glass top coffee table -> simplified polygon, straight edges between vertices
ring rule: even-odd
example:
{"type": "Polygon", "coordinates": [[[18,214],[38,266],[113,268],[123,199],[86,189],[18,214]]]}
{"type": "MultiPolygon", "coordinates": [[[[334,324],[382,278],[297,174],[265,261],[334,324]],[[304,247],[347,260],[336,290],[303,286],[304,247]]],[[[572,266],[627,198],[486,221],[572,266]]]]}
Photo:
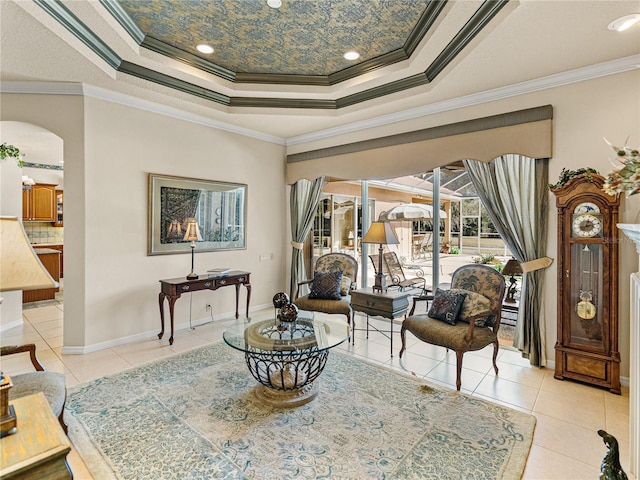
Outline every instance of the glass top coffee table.
{"type": "Polygon", "coordinates": [[[245,359],[250,372],[260,384],[256,390],[258,398],[271,405],[281,407],[294,407],[307,403],[317,396],[318,389],[317,380],[325,366],[330,349],[340,344],[349,338],[349,326],[343,321],[328,319],[314,319],[313,312],[300,311],[295,322],[282,322],[276,319],[239,321],[227,329],[223,334],[224,341],[230,346],[245,353],[245,359]]]}

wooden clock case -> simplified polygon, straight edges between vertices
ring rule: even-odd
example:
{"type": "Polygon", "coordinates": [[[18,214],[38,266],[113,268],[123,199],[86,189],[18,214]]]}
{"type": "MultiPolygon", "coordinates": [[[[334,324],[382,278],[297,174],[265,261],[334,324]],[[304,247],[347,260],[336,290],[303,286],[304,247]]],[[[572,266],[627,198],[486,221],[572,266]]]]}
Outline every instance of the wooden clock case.
{"type": "Polygon", "coordinates": [[[618,349],[618,231],[617,227],[620,199],[605,193],[602,189],[604,177],[593,174],[575,177],[559,188],[551,189],[555,195],[558,218],[558,286],[557,341],[555,347],[555,379],[571,379],[609,389],[613,393],[620,394],[620,355],[618,349]],[[582,210],[596,207],[598,221],[595,228],[587,221],[594,215],[579,215],[582,210]],[[587,252],[588,263],[586,268],[580,261],[581,252],[587,252]],[[586,293],[581,278],[586,278],[593,291],[586,293]],[[584,309],[592,301],[592,310],[584,309]]]}

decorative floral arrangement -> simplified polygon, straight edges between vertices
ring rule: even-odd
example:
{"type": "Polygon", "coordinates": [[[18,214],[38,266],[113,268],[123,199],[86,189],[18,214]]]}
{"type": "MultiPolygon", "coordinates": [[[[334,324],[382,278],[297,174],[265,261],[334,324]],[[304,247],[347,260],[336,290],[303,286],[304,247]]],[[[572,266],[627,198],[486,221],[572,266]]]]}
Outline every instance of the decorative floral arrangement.
{"type": "Polygon", "coordinates": [[[625,193],[629,196],[640,193],[640,153],[638,149],[625,146],[623,147],[617,147],[613,145],[605,139],[608,145],[616,152],[617,158],[611,163],[616,167],[607,174],[603,188],[606,193],[610,195],[616,195],[620,193],[625,193]]]}
{"type": "Polygon", "coordinates": [[[22,167],[24,163],[22,159],[22,155],[17,147],[11,145],[7,145],[5,142],[0,145],[0,160],[4,160],[6,158],[15,158],[19,167],[22,167]]]}
{"type": "Polygon", "coordinates": [[[584,176],[588,182],[593,182],[593,174],[599,174],[599,172],[592,168],[581,168],[577,170],[570,170],[563,168],[556,184],[549,184],[548,187],[550,189],[556,189],[560,188],[574,178],[584,176]]]}

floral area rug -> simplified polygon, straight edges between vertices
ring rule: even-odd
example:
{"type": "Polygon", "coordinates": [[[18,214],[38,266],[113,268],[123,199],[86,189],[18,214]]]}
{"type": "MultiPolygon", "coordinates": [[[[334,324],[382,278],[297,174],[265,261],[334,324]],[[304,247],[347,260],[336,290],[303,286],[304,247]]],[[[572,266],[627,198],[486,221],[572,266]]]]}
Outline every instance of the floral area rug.
{"type": "Polygon", "coordinates": [[[281,409],[263,405],[255,394],[256,382],[249,373],[242,354],[221,342],[69,389],[66,416],[74,445],[96,479],[310,479],[323,478],[346,479],[521,479],[532,440],[536,417],[449,390],[431,387],[415,379],[334,351],[330,353],[327,365],[321,376],[318,397],[301,407],[281,409]]]}

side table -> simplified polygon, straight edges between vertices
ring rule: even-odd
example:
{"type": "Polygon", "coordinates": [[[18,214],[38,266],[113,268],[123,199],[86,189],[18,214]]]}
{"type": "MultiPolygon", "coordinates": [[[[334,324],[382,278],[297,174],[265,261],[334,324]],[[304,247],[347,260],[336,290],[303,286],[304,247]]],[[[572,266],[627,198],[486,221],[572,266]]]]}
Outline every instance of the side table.
{"type": "Polygon", "coordinates": [[[193,280],[189,280],[184,277],[180,277],[172,279],[160,280],[161,286],[161,291],[159,295],[159,303],[161,326],[161,331],[158,335],[158,339],[162,339],[165,330],[164,313],[164,301],[167,297],[169,305],[171,334],[168,343],[172,346],[174,337],[174,306],[177,299],[184,293],[206,290],[216,290],[222,287],[229,286],[235,286],[236,301],[235,319],[239,317],[238,309],[240,285],[244,285],[247,291],[246,308],[246,316],[248,317],[251,292],[250,276],[250,272],[233,270],[226,274],[213,277],[204,277],[193,280]]]}
{"type": "Polygon", "coordinates": [[[11,401],[16,413],[18,425],[16,433],[8,435],[0,439],[1,460],[0,467],[0,479],[28,479],[51,480],[73,479],[72,474],[67,464],[66,457],[71,448],[69,440],[62,430],[58,420],[54,415],[43,393],[36,394],[23,397],[11,401]]]}
{"type": "MultiPolygon", "coordinates": [[[[355,329],[355,314],[352,323],[352,330],[366,330],[368,340],[369,328],[369,315],[378,316],[390,319],[390,330],[381,330],[372,326],[374,330],[386,336],[390,339],[390,353],[393,358],[393,319],[406,314],[409,303],[408,298],[410,293],[398,291],[373,292],[372,288],[362,288],[351,292],[351,307],[354,312],[360,312],[367,315],[367,324],[366,329],[355,329]]],[[[355,336],[352,334],[352,344],[355,344],[355,336]]]]}

